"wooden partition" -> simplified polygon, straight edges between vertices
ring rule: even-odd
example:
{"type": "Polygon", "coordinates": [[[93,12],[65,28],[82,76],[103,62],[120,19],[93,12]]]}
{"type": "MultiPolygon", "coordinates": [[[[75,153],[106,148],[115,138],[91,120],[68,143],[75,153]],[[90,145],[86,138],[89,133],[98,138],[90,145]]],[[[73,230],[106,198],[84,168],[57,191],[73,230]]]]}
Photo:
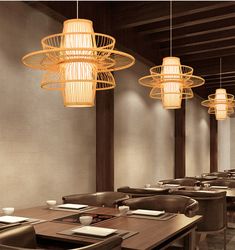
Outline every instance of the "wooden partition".
{"type": "Polygon", "coordinates": [[[175,162],[174,166],[175,168],[175,178],[180,178],[185,177],[185,130],[185,118],[186,113],[185,106],[185,102],[183,99],[181,109],[176,109],[175,112],[175,162]]]}
{"type": "Polygon", "coordinates": [[[216,119],[215,120],[215,116],[211,115],[210,116],[210,172],[217,172],[218,170],[218,123],[216,119]]]}

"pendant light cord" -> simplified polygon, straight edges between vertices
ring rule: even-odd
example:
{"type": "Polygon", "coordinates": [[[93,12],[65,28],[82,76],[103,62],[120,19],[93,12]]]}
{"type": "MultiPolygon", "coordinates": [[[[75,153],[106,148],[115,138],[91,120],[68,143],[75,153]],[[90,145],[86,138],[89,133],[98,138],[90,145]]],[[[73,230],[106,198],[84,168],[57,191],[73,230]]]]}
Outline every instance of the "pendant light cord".
{"type": "Polygon", "coordinates": [[[76,2],[76,10],[77,20],[78,18],[78,0],[76,2]]]}
{"type": "Polygon", "coordinates": [[[170,55],[172,58],[172,0],[170,0],[170,55]]]}
{"type": "Polygon", "coordinates": [[[222,58],[220,58],[220,89],[222,85],[222,58]]]}

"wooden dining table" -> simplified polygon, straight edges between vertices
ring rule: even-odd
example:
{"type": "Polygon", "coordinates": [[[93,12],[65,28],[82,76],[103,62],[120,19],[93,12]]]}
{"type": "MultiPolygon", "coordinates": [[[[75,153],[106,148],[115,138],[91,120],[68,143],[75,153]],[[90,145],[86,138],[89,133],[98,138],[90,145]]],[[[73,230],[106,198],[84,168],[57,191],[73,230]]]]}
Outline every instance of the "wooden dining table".
{"type": "MultiPolygon", "coordinates": [[[[160,220],[148,218],[139,218],[128,216],[129,215],[120,216],[118,209],[114,208],[109,208],[102,207],[98,208],[92,208],[92,210],[87,209],[86,213],[99,214],[113,215],[115,216],[111,219],[96,223],[95,226],[100,227],[111,228],[121,230],[133,231],[137,233],[129,238],[123,240],[122,245],[122,249],[126,249],[131,250],[135,249],[140,250],[144,250],[156,248],[157,249],[165,249],[178,239],[182,239],[185,250],[190,249],[195,249],[195,231],[197,224],[201,219],[201,216],[196,216],[189,218],[182,214],[177,214],[169,219],[167,220],[160,220]]],[[[60,210],[49,209],[46,207],[35,207],[26,209],[17,210],[14,215],[43,220],[43,222],[34,225],[38,239],[47,239],[59,242],[75,243],[85,245],[97,242],[99,240],[92,237],[84,237],[81,235],[67,235],[61,234],[62,231],[69,230],[80,226],[82,225],[55,221],[54,220],[62,217],[79,213],[80,212],[66,210],[58,211],[60,210]]]]}

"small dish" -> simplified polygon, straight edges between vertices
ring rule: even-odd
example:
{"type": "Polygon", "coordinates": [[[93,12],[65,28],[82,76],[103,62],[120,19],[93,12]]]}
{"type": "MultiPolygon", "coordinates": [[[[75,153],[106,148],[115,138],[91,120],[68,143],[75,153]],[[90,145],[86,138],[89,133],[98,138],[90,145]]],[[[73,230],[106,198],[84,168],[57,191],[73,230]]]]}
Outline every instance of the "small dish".
{"type": "Polygon", "coordinates": [[[4,207],[6,208],[2,208],[3,213],[6,215],[10,215],[14,213],[14,208],[12,207],[4,207]]]}
{"type": "Polygon", "coordinates": [[[47,204],[50,209],[54,207],[56,204],[57,203],[56,200],[47,200],[46,202],[47,204]]]}
{"type": "Polygon", "coordinates": [[[93,219],[93,217],[91,216],[80,216],[79,219],[80,223],[85,226],[89,226],[91,223],[93,219]]]}
{"type": "Polygon", "coordinates": [[[122,205],[124,206],[119,206],[118,208],[121,215],[125,215],[130,209],[129,206],[126,206],[122,205]]]}

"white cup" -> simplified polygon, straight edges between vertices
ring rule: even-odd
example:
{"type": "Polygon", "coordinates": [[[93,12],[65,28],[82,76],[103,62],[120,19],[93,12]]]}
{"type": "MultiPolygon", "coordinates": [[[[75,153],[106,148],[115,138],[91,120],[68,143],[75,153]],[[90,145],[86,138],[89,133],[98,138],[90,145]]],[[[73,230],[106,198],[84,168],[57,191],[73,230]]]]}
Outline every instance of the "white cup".
{"type": "Polygon", "coordinates": [[[118,208],[121,215],[125,215],[130,209],[129,206],[126,206],[122,205],[124,206],[119,206],[118,208]]]}
{"type": "Polygon", "coordinates": [[[3,213],[6,215],[10,215],[14,213],[14,208],[12,207],[4,207],[6,208],[2,208],[3,213]]]}
{"type": "Polygon", "coordinates": [[[87,226],[91,224],[93,217],[91,216],[80,216],[79,219],[80,223],[85,226],[87,226]]]}
{"type": "Polygon", "coordinates": [[[204,186],[207,190],[210,186],[210,184],[209,183],[205,183],[204,186]]]}
{"type": "Polygon", "coordinates": [[[46,202],[49,208],[49,209],[53,209],[57,202],[55,201],[57,200],[47,200],[46,202]]]}
{"type": "Polygon", "coordinates": [[[159,187],[163,186],[164,182],[159,181],[157,182],[158,186],[161,186],[159,187]]]}
{"type": "Polygon", "coordinates": [[[200,186],[194,186],[194,190],[196,191],[200,190],[200,186]]]}
{"type": "Polygon", "coordinates": [[[150,188],[151,186],[151,184],[145,184],[144,187],[146,188],[150,188]]]}

